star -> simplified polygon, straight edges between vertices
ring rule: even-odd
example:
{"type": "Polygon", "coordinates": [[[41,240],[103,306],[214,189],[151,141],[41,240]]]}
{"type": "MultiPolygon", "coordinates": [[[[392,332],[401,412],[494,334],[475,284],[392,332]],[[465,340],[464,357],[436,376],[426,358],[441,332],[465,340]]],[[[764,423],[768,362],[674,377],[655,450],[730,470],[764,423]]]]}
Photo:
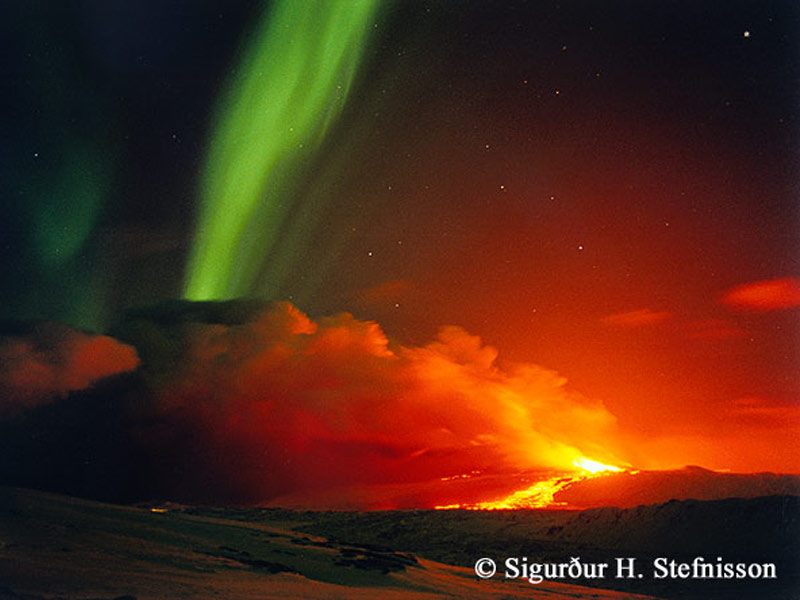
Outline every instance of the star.
{"type": "Polygon", "coordinates": [[[748,38],[751,36],[751,32],[749,30],[745,30],[743,33],[743,37],[748,38]]]}

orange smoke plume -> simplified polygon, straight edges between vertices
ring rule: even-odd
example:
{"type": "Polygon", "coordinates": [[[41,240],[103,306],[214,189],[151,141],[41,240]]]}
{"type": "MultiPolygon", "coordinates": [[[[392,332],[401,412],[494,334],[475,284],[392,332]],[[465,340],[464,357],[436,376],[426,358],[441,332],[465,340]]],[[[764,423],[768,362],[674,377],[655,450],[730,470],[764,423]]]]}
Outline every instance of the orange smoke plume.
{"type": "MultiPolygon", "coordinates": [[[[224,479],[229,494],[241,501],[261,501],[280,494],[349,485],[429,481],[476,470],[486,473],[529,470],[578,471],[575,462],[586,456],[619,463],[610,441],[616,438],[616,421],[601,403],[586,399],[566,389],[563,377],[532,364],[498,364],[496,351],[456,326],[443,328],[434,342],[415,348],[392,343],[376,323],[357,320],[348,313],[313,321],[289,303],[278,303],[252,321],[241,325],[192,324],[186,332],[176,377],[159,392],[157,421],[171,425],[140,433],[158,440],[162,454],[188,453],[187,438],[193,439],[192,453],[202,446],[202,465],[211,479],[224,479]]],[[[185,486],[197,487],[197,479],[186,475],[185,486]]]]}

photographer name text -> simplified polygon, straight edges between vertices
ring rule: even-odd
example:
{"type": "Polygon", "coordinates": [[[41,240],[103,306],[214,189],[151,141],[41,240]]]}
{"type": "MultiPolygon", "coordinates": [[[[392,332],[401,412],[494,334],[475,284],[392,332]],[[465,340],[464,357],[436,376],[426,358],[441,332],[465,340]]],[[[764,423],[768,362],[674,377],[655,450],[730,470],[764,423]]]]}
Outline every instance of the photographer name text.
{"type": "Polygon", "coordinates": [[[744,580],[777,579],[777,569],[775,563],[757,563],[729,562],[720,557],[709,559],[699,556],[689,562],[685,562],[665,557],[659,557],[652,560],[649,565],[639,564],[644,562],[632,557],[619,557],[610,562],[585,562],[575,556],[567,562],[534,562],[525,557],[510,557],[499,563],[490,558],[482,558],[475,561],[474,569],[477,576],[482,579],[488,579],[496,576],[508,579],[524,579],[534,585],[546,581],[583,580],[600,579],[639,579],[648,578],[656,580],[744,580]]]}

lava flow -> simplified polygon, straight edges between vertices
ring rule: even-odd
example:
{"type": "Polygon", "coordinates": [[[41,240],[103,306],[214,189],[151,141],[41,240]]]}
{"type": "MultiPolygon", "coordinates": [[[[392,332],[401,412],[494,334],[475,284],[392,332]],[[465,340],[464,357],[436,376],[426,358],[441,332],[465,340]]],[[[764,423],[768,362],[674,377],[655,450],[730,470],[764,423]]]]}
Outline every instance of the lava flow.
{"type": "Polygon", "coordinates": [[[555,495],[581,481],[607,475],[613,472],[620,472],[625,470],[619,467],[608,465],[582,457],[573,462],[574,466],[581,470],[576,473],[562,473],[551,478],[538,481],[530,487],[517,491],[506,497],[499,500],[487,501],[470,504],[455,504],[435,506],[437,510],[463,509],[468,510],[496,510],[566,508],[566,502],[559,502],[555,500],[555,495]]]}

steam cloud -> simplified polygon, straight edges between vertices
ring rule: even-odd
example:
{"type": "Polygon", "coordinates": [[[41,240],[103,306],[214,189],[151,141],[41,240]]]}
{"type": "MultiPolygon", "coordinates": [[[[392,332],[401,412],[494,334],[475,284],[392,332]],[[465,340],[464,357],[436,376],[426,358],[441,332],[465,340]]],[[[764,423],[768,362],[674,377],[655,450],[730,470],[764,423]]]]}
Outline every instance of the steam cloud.
{"type": "MultiPolygon", "coordinates": [[[[568,469],[579,455],[612,461],[607,440],[614,439],[615,419],[602,404],[569,392],[558,374],[531,364],[497,365],[497,352],[456,326],[443,328],[435,341],[420,347],[406,347],[392,343],[376,323],[361,321],[346,313],[313,321],[289,303],[279,303],[234,325],[191,316],[173,327],[156,320],[140,321],[125,333],[143,355],[138,384],[113,396],[120,412],[120,437],[129,441],[125,468],[143,484],[128,494],[192,501],[258,502],[291,492],[321,490],[343,485],[424,481],[479,470],[485,474],[532,469],[568,469]]],[[[50,391],[74,390],[92,379],[87,364],[109,374],[120,358],[127,369],[135,358],[131,348],[108,338],[95,338],[90,348],[104,344],[109,353],[95,352],[91,361],[76,359],[60,362],[60,373],[69,384],[49,384],[50,391]]],[[[18,364],[31,364],[23,351],[18,348],[18,364]]],[[[11,377],[21,387],[19,374],[11,377]]]]}

